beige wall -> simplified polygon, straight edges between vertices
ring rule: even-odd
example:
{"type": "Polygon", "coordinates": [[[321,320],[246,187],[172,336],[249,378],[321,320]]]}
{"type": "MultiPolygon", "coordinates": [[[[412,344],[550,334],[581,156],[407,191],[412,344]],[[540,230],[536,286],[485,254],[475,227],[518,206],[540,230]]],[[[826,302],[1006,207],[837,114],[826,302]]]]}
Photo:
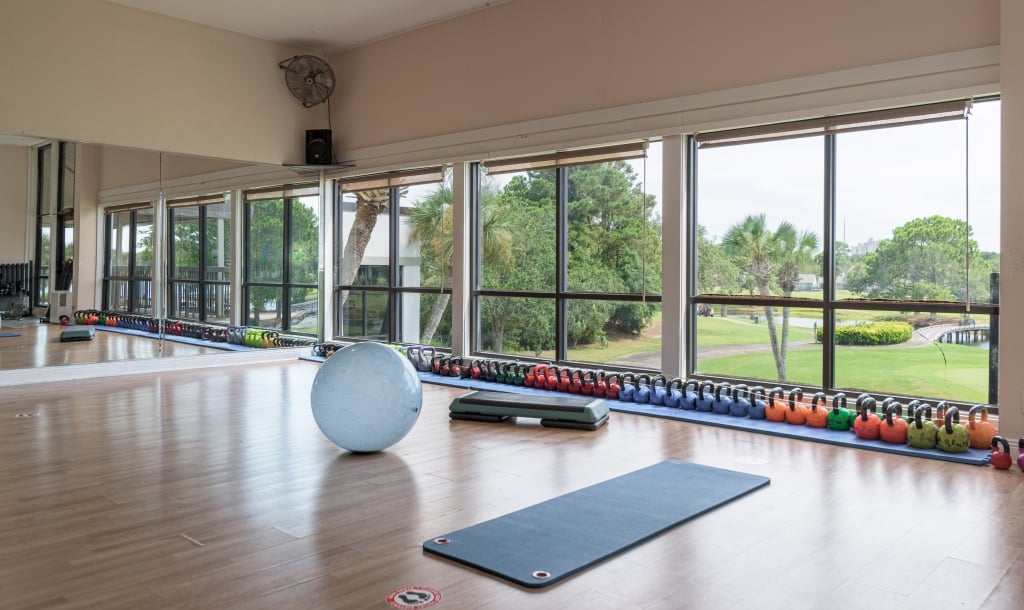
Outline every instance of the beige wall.
{"type": "Polygon", "coordinates": [[[326,106],[306,110],[287,91],[278,62],[298,52],[293,49],[96,0],[3,0],[0,5],[0,132],[277,164],[303,162],[304,129],[326,126],[326,106]]]}
{"type": "Polygon", "coordinates": [[[423,137],[689,95],[953,51],[994,45],[999,43],[999,0],[855,0],[690,1],[668,0],[517,0],[331,57],[341,85],[332,99],[333,123],[340,149],[347,151],[423,137]]]}
{"type": "Polygon", "coordinates": [[[1001,186],[1002,208],[1001,222],[1000,307],[1000,357],[999,394],[1001,431],[1011,438],[1024,437],[1024,377],[1019,372],[1024,369],[1024,320],[1019,313],[1024,310],[1024,244],[1020,238],[1024,225],[1024,174],[1020,170],[1021,159],[1024,159],[1024,3],[1017,0],[1002,0],[1001,79],[1002,83],[1001,186]]]}
{"type": "Polygon", "coordinates": [[[162,177],[166,181],[180,178],[245,167],[243,163],[196,157],[168,154],[163,154],[147,151],[105,146],[99,151],[100,159],[99,191],[143,184],[157,184],[162,177]]]}
{"type": "Polygon", "coordinates": [[[27,216],[27,191],[29,148],[14,146],[0,146],[0,263],[25,262],[27,216]]]}

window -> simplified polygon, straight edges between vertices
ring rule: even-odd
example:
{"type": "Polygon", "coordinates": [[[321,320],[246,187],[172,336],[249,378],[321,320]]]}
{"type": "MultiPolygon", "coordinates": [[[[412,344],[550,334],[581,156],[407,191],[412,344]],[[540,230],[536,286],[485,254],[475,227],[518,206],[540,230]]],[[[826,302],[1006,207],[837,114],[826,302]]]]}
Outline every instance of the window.
{"type": "Polygon", "coordinates": [[[247,306],[247,325],[305,334],[316,334],[318,325],[319,213],[319,186],[300,186],[245,192],[246,222],[245,229],[246,243],[245,298],[247,306]]]}
{"type": "Polygon", "coordinates": [[[170,298],[169,311],[172,318],[185,319],[222,324],[229,322],[231,302],[230,278],[231,258],[231,206],[223,195],[169,201],[170,225],[170,298]]]}
{"type": "Polygon", "coordinates": [[[153,209],[147,204],[109,208],[105,216],[106,254],[105,258],[103,287],[103,309],[138,314],[152,314],[153,216],[153,209]]]}
{"type": "Polygon", "coordinates": [[[995,386],[989,382],[990,340],[995,344],[999,255],[999,101],[985,100],[969,104],[963,101],[694,136],[690,177],[694,222],[692,269],[693,373],[847,391],[973,403],[995,403],[995,386]]]}
{"type": "MultiPolygon", "coordinates": [[[[657,193],[647,190],[645,144],[638,144],[489,162],[484,166],[476,192],[475,252],[478,262],[474,294],[474,343],[476,351],[603,365],[659,369],[661,365],[660,318],[661,267],[661,216],[657,193]]],[[[660,160],[660,144],[651,144],[650,158],[660,160]]]]}
{"type": "Polygon", "coordinates": [[[47,306],[49,301],[51,257],[53,218],[52,213],[54,205],[51,185],[53,149],[52,145],[48,144],[37,149],[36,162],[37,166],[36,179],[36,208],[37,212],[36,247],[36,274],[33,300],[36,306],[47,306]]]}
{"type": "Polygon", "coordinates": [[[443,168],[427,168],[344,180],[338,186],[336,214],[337,274],[335,280],[337,335],[342,338],[369,339],[446,347],[451,345],[451,314],[452,188],[443,168]]]}

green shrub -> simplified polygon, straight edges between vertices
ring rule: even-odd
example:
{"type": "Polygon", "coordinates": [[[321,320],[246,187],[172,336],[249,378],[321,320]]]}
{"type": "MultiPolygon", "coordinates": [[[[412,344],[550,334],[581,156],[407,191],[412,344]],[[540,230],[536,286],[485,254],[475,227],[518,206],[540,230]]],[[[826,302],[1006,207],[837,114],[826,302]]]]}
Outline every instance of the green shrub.
{"type": "MultiPolygon", "coordinates": [[[[850,345],[867,346],[890,345],[904,343],[912,337],[913,325],[903,322],[888,321],[848,326],[839,326],[835,328],[835,341],[837,345],[850,345]]],[[[822,342],[823,330],[820,326],[817,330],[817,341],[822,342]]]]}

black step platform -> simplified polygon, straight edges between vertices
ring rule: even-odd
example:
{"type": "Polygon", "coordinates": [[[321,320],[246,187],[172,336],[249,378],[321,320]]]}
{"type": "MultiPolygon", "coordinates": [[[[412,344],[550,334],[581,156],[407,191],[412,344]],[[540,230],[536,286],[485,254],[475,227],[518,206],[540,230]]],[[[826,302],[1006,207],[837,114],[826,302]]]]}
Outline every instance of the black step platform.
{"type": "Polygon", "coordinates": [[[95,330],[92,326],[72,326],[62,331],[60,335],[60,342],[83,341],[88,341],[93,339],[95,330]]]}
{"type": "Polygon", "coordinates": [[[450,415],[451,419],[491,422],[502,422],[514,417],[540,418],[542,426],[590,430],[595,430],[606,423],[609,417],[609,410],[603,400],[569,395],[529,396],[493,391],[475,391],[455,399],[450,406],[450,415]]]}

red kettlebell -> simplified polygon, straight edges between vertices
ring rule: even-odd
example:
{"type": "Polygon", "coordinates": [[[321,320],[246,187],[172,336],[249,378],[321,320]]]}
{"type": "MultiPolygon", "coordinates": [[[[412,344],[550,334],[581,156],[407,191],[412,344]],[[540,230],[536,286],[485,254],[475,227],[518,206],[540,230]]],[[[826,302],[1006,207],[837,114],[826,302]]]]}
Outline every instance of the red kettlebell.
{"type": "Polygon", "coordinates": [[[593,396],[596,388],[596,372],[587,370],[583,373],[581,379],[581,386],[580,393],[585,396],[593,396]]]}
{"type": "Polygon", "coordinates": [[[560,369],[560,373],[557,382],[556,390],[564,393],[569,392],[572,384],[572,372],[569,368],[560,369]]]}
{"type": "Polygon", "coordinates": [[[547,370],[544,388],[550,391],[556,391],[558,387],[558,383],[560,374],[560,369],[556,366],[549,366],[547,370]]]}
{"type": "Polygon", "coordinates": [[[620,377],[618,373],[612,373],[606,377],[605,382],[606,385],[605,390],[605,398],[612,400],[617,400],[619,395],[620,385],[619,383],[620,377]]]}
{"type": "Polygon", "coordinates": [[[1008,470],[1012,463],[1012,458],[1008,441],[1002,436],[996,435],[992,438],[991,445],[992,450],[990,462],[994,468],[1002,470],[1008,470]]]}
{"type": "Polygon", "coordinates": [[[570,384],[567,391],[572,394],[581,394],[583,389],[582,375],[583,375],[582,371],[577,369],[572,371],[570,380],[570,384]]]}
{"type": "Polygon", "coordinates": [[[541,369],[543,365],[535,365],[535,366],[527,370],[523,380],[523,387],[534,387],[539,374],[541,369]]]}
{"type": "Polygon", "coordinates": [[[470,377],[473,379],[479,379],[481,375],[481,361],[478,359],[473,359],[470,369],[470,377]]]}

